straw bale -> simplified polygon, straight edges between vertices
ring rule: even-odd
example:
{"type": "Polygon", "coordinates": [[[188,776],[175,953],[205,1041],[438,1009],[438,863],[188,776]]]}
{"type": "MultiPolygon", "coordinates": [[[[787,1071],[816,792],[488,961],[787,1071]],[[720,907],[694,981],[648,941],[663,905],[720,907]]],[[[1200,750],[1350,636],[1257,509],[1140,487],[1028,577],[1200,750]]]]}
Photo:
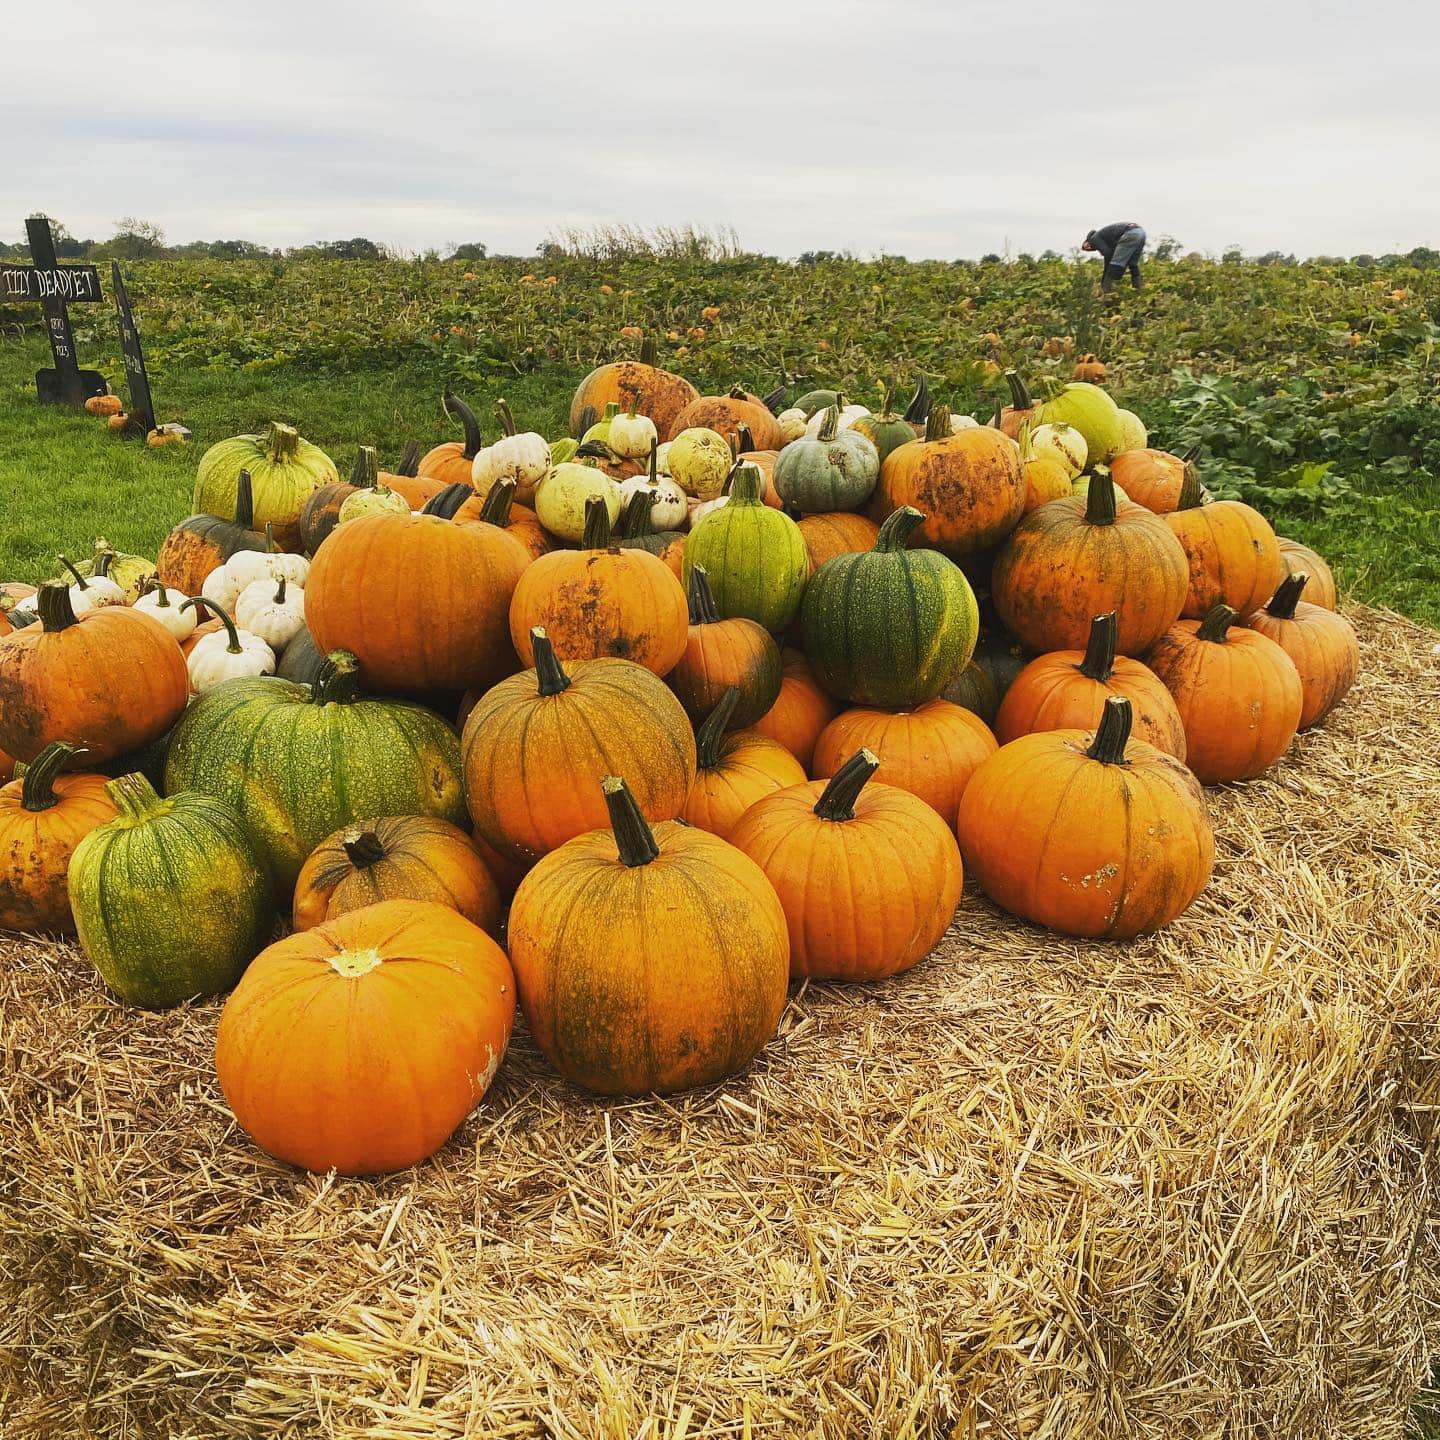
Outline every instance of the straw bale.
{"type": "Polygon", "coordinates": [[[553,1440],[697,1440],[701,1437],[1024,1437],[1029,1440],[1397,1436],[1436,1339],[1437,1260],[1430,1123],[1440,1099],[1435,1037],[1440,1011],[1440,665],[1433,633],[1385,613],[1360,611],[1364,676],[1345,708],[1262,781],[1212,793],[1219,854],[1213,886],[1164,935],[1121,946],[1072,942],[1001,917],[971,891],[937,953],[906,976],[868,989],[812,985],[794,994],[777,1039],[734,1083],[676,1099],[607,1104],[560,1083],[521,1032],[489,1098],[433,1163],[374,1183],[302,1175],[260,1156],[230,1120],[211,1070],[217,1002],[149,1016],[113,1004],[72,946],[0,941],[0,1435],[18,1437],[549,1437],[553,1440]]]}

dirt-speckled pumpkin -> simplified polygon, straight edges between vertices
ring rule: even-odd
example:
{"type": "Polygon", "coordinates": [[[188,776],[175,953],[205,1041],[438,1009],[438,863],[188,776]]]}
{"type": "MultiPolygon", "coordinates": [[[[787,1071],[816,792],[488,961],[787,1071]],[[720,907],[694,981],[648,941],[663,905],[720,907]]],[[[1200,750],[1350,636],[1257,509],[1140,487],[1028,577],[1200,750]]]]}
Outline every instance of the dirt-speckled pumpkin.
{"type": "Polygon", "coordinates": [[[737,386],[724,395],[700,397],[691,402],[674,417],[666,435],[670,440],[688,428],[710,429],[722,435],[737,454],[742,448],[760,450],[780,450],[784,444],[784,437],[778,422],[760,397],[737,386]],[[742,444],[741,429],[749,431],[750,444],[742,444]]]}
{"type": "Polygon", "coordinates": [[[1189,569],[1189,583],[1182,616],[1200,620],[1218,604],[1225,603],[1243,616],[1254,612],[1272,596],[1287,571],[1272,527],[1256,509],[1240,501],[1218,501],[1202,505],[1197,485],[1188,480],[1174,512],[1163,517],[1185,551],[1189,569]]]}
{"type": "Polygon", "coordinates": [[[666,679],[695,725],[702,724],[732,687],[738,694],[729,728],[742,729],[752,724],[769,710],[778,697],[783,674],[779,649],[769,632],[756,622],[741,617],[722,619],[716,608],[703,565],[691,569],[688,598],[690,622],[685,651],[666,679]]]}
{"type": "Polygon", "coordinates": [[[587,408],[600,416],[611,402],[652,419],[660,436],[669,436],[677,415],[700,397],[694,386],[680,375],[658,368],[653,341],[646,339],[638,361],[619,361],[600,366],[582,380],[573,397],[569,418],[570,433],[577,438],[584,433],[583,415],[587,408]]]}
{"type": "Polygon", "coordinates": [[[156,561],[156,572],[164,584],[189,596],[199,595],[206,577],[236,553],[243,550],[265,552],[268,547],[265,535],[255,528],[251,478],[248,471],[241,471],[237,481],[236,517],[231,520],[208,514],[195,514],[180,522],[162,542],[156,561]]]}
{"type": "Polygon", "coordinates": [[[1347,694],[1357,676],[1360,660],[1358,640],[1353,626],[1344,616],[1300,599],[1308,578],[1303,571],[1286,576],[1267,605],[1249,616],[1244,624],[1275,642],[1290,658],[1301,678],[1303,700],[1299,729],[1306,729],[1324,719],[1347,694]]]}
{"type": "Polygon", "coordinates": [[[731,687],[697,731],[698,770],[681,816],[686,822],[726,839],[748,808],[769,793],[806,781],[806,772],[795,757],[777,741],[752,730],[731,728],[738,691],[731,687]]]}

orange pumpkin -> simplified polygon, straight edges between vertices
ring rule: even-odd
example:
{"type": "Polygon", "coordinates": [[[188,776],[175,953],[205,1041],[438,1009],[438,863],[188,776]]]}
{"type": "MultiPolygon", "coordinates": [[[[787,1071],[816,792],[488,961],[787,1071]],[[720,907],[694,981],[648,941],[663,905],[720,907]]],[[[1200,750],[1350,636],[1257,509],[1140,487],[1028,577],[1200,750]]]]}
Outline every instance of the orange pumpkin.
{"type": "Polygon", "coordinates": [[[648,338],[643,344],[639,361],[622,361],[604,365],[592,371],[579,385],[572,401],[569,418],[570,433],[578,438],[587,427],[580,422],[587,407],[597,415],[603,415],[608,404],[615,403],[620,409],[646,415],[653,420],[660,436],[668,436],[676,416],[687,406],[699,398],[699,393],[689,381],[676,374],[656,367],[654,342],[648,338]]]}
{"type": "Polygon", "coordinates": [[[1021,468],[1026,488],[1024,514],[1028,514],[1053,500],[1070,497],[1074,492],[1069,470],[1053,453],[1034,454],[1031,449],[1027,430],[1020,440],[1021,468]]]}
{"type": "Polygon", "coordinates": [[[1079,357],[1072,370],[1072,380],[1097,384],[1102,384],[1106,378],[1107,371],[1104,363],[1096,355],[1087,352],[1079,357]]]}
{"type": "Polygon", "coordinates": [[[629,659],[660,675],[667,674],[685,653],[689,624],[685,591],[664,561],[646,551],[612,544],[608,512],[603,498],[591,497],[586,503],[586,527],[582,550],[554,551],[533,562],[517,584],[510,610],[510,634],[516,651],[526,665],[534,662],[530,636],[536,626],[544,627],[557,654],[565,661],[607,657],[629,659]]]}
{"type": "Polygon", "coordinates": [[[1018,442],[1024,429],[1037,422],[1039,406],[1032,398],[1017,371],[1012,369],[1004,372],[1011,396],[1011,404],[1002,406],[999,412],[999,427],[1003,433],[1018,442]]]}
{"type": "MultiPolygon", "coordinates": [[[[780,453],[778,449],[757,450],[749,448],[749,430],[742,426],[740,433],[740,450],[737,456],[737,464],[752,464],[761,471],[763,481],[761,498],[770,508],[783,509],[784,503],[774,485],[774,467],[780,453]]],[[[727,480],[726,491],[730,487],[727,480]]]]}
{"type": "Polygon", "coordinates": [[[91,774],[58,775],[60,768],[75,752],[75,747],[57,741],[43,749],[22,779],[0,786],[0,929],[31,933],[47,932],[74,933],[75,926],[70,906],[67,880],[69,860],[76,846],[92,830],[114,819],[118,812],[106,789],[107,777],[91,774]]]}
{"type": "Polygon", "coordinates": [[[1189,569],[1189,583],[1182,616],[1200,620],[1218,604],[1226,604],[1243,616],[1254,612],[1272,596],[1287,571],[1273,530],[1260,512],[1238,500],[1201,504],[1197,482],[1187,481],[1175,511],[1164,518],[1185,551],[1189,569]]]}
{"type": "Polygon", "coordinates": [[[503,477],[493,482],[488,492],[483,496],[472,492],[460,496],[461,502],[452,517],[456,523],[484,522],[504,529],[524,547],[533,559],[550,552],[553,547],[551,539],[533,510],[513,500],[517,487],[514,478],[503,477]]]}
{"type": "Polygon", "coordinates": [[[223,1092],[240,1125],[263,1150],[283,1161],[314,1171],[356,1175],[394,1171],[419,1163],[436,1152],[482,1098],[502,1061],[513,1024],[516,985],[507,957],[494,940],[451,908],[430,902],[392,900],[351,912],[271,945],[250,964],[220,1015],[215,1063],[223,1092]]]}
{"type": "Polygon", "coordinates": [[[912,506],[926,517],[911,544],[938,550],[956,561],[997,544],[1010,534],[1023,515],[1027,491],[1017,444],[999,430],[978,426],[951,434],[949,408],[939,404],[933,408],[924,438],[900,446],[885,458],[875,493],[865,512],[879,523],[900,507],[912,506]]]}
{"type": "Polygon", "coordinates": [[[123,410],[123,404],[119,397],[110,394],[89,397],[84,403],[84,408],[87,413],[98,416],[107,417],[121,414],[123,410]]]}
{"type": "Polygon", "coordinates": [[[761,734],[779,742],[809,771],[817,740],[826,726],[839,712],[841,707],[820,684],[807,658],[801,650],[786,646],[781,650],[782,676],[780,692],[774,704],[751,728],[761,734]]]}
{"type": "Polygon", "coordinates": [[[195,514],[183,520],[166,536],[159,549],[156,565],[157,577],[168,587],[188,596],[198,595],[208,575],[240,551],[266,551],[266,536],[254,528],[253,489],[249,470],[240,470],[237,481],[234,520],[207,514],[195,514]]]}
{"type": "Polygon", "coordinates": [[[958,833],[968,871],[991,901],[1023,919],[1080,937],[1122,939],[1158,930],[1186,909],[1203,890],[1213,869],[1214,839],[1199,783],[1178,759],[1129,736],[1130,702],[1122,696],[1109,697],[1097,731],[1074,729],[1033,732],[1001,747],[974,775],[959,808],[958,833]]]}
{"type": "Polygon", "coordinates": [[[1085,647],[1093,615],[1115,611],[1117,619],[1116,649],[1127,656],[1144,652],[1179,617],[1185,600],[1190,572],[1180,543],[1161,518],[1128,501],[1117,506],[1114,485],[1103,468],[1091,478],[1087,496],[1052,501],[1028,515],[998,554],[991,576],[991,596],[1003,625],[1029,649],[1038,653],[1085,647]]]}
{"type": "Polygon", "coordinates": [[[376,452],[373,447],[360,446],[349,480],[331,481],[317,486],[306,498],[300,509],[297,522],[301,547],[312,556],[339,522],[340,511],[346,500],[360,489],[374,490],[380,481],[376,452]]]}
{"type": "Polygon", "coordinates": [[[1288,573],[1304,572],[1308,578],[1300,598],[1306,602],[1334,612],[1338,607],[1338,594],[1335,578],[1329,565],[1317,552],[1297,541],[1283,537],[1277,537],[1277,543],[1288,573]]]}
{"type": "Polygon", "coordinates": [[[37,605],[41,621],[9,635],[0,646],[0,748],[22,761],[32,762],[47,745],[62,738],[86,748],[86,763],[96,765],[137,750],[168,732],[182,712],[189,697],[189,679],[181,647],[157,620],[123,605],[109,606],[75,617],[67,585],[49,581],[40,587],[37,605]]]}
{"type": "Polygon", "coordinates": [[[1115,484],[1133,501],[1158,514],[1167,514],[1176,510],[1188,476],[1194,475],[1193,462],[1199,450],[1197,446],[1181,457],[1153,447],[1124,451],[1111,458],[1109,469],[1115,484]]]}
{"type": "Polygon", "coordinates": [[[1116,617],[1113,612],[1093,617],[1086,650],[1062,650],[1042,655],[1026,665],[1007,690],[996,715],[995,732],[1002,745],[1036,731],[1067,729],[1093,730],[1101,723],[1107,699],[1117,694],[1131,701],[1133,735],[1184,761],[1186,755],[1184,727],[1171,695],[1157,676],[1140,661],[1115,654],[1116,617]]]}
{"type": "Polygon", "coordinates": [[[407,444],[394,470],[390,472],[380,471],[377,478],[378,484],[388,488],[401,496],[412,510],[419,510],[444,488],[446,482],[434,476],[423,476],[419,475],[420,449],[418,442],[411,440],[407,444]]]}
{"type": "Polygon", "coordinates": [[[1303,711],[1303,687],[1296,666],[1280,646],[1257,630],[1232,627],[1237,614],[1221,604],[1202,620],[1181,619],[1158,640],[1146,661],[1171,692],[1185,728],[1187,765],[1204,784],[1219,783],[1258,776],[1284,754],[1295,736],[1303,711]]]}
{"type": "Polygon", "coordinates": [[[756,622],[742,617],[722,619],[717,610],[704,566],[696,565],[691,571],[688,601],[690,623],[684,652],[667,677],[693,724],[702,724],[732,687],[737,693],[729,728],[744,729],[769,711],[779,695],[782,679],[782,664],[779,649],[769,632],[756,622]]]}
{"type": "Polygon", "coordinates": [[[863,749],[826,781],[819,780],[781,790],[751,806],[732,833],[731,842],[754,860],[778,892],[790,930],[792,977],[874,981],[907,969],[932,950],[951,922],[962,892],[962,860],[952,831],[927,803],[897,786],[867,783],[881,762],[863,749]]]}
{"type": "Polygon", "coordinates": [[[666,438],[672,439],[687,428],[708,428],[725,437],[737,453],[742,449],[753,451],[779,451],[785,443],[778,421],[760,397],[736,385],[727,394],[699,397],[674,416],[666,438]],[[748,443],[742,439],[742,428],[749,432],[748,443]]]}
{"type": "Polygon", "coordinates": [[[745,729],[731,729],[738,692],[734,687],[727,691],[697,732],[698,770],[681,816],[686,822],[726,839],[742,816],[754,803],[781,788],[804,783],[807,777],[798,760],[777,741],[745,729]]]}
{"type": "Polygon", "coordinates": [[[462,423],[464,438],[462,442],[444,442],[432,448],[421,458],[418,468],[418,476],[439,481],[443,485],[454,483],[470,484],[474,458],[484,445],[478,420],[471,408],[448,390],[442,397],[442,407],[447,415],[458,417],[462,423]]]}
{"type": "Polygon", "coordinates": [[[1286,576],[1267,605],[1247,618],[1245,625],[1275,642],[1289,657],[1300,676],[1303,695],[1299,729],[1306,729],[1324,719],[1348,692],[1357,676],[1360,660],[1358,640],[1354,628],[1346,618],[1330,610],[1300,600],[1308,578],[1303,571],[1286,576]]]}
{"type": "Polygon", "coordinates": [[[879,533],[879,526],[866,516],[844,511],[836,511],[805,516],[796,522],[805,542],[812,574],[828,560],[842,554],[867,552],[873,549],[879,533]]]}
{"type": "Polygon", "coordinates": [[[296,930],[306,930],[365,906],[393,899],[430,901],[448,906],[493,936],[499,935],[501,904],[498,886],[466,833],[445,820],[430,816],[394,816],[359,822],[336,831],[317,846],[300,869],[293,904],[293,923],[296,930]]]}

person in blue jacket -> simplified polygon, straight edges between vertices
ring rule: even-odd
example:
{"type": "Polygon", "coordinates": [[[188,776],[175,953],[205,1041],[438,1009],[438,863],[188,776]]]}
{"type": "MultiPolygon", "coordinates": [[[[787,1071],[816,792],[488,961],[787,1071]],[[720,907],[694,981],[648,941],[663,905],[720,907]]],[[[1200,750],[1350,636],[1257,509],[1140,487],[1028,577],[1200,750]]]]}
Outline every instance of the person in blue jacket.
{"type": "Polygon", "coordinates": [[[1101,281],[1101,293],[1108,293],[1128,269],[1134,287],[1138,289],[1142,284],[1139,261],[1146,242],[1146,232],[1136,221],[1113,223],[1102,228],[1090,230],[1081,247],[1084,251],[1098,252],[1103,256],[1105,263],[1101,281]]]}

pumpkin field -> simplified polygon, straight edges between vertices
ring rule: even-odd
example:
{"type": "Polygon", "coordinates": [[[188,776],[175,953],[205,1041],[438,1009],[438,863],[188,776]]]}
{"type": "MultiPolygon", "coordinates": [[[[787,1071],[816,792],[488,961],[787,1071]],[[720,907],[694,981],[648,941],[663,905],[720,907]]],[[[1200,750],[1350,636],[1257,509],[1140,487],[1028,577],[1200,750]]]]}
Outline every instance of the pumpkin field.
{"type": "Polygon", "coordinates": [[[1092,269],[1053,257],[958,264],[565,254],[530,261],[155,261],[126,269],[156,394],[157,429],[132,425],[108,317],[75,316],[76,341],[116,391],[75,409],[36,405],[30,379],[48,351],[32,317],[0,307],[0,1255],[0,1435],[12,1436],[763,1437],[1400,1437],[1440,1344],[1440,1258],[1429,1149],[1440,1102],[1440,760],[1440,272],[1424,253],[1355,262],[1155,261],[1143,290],[1098,296],[1092,269]]]}

